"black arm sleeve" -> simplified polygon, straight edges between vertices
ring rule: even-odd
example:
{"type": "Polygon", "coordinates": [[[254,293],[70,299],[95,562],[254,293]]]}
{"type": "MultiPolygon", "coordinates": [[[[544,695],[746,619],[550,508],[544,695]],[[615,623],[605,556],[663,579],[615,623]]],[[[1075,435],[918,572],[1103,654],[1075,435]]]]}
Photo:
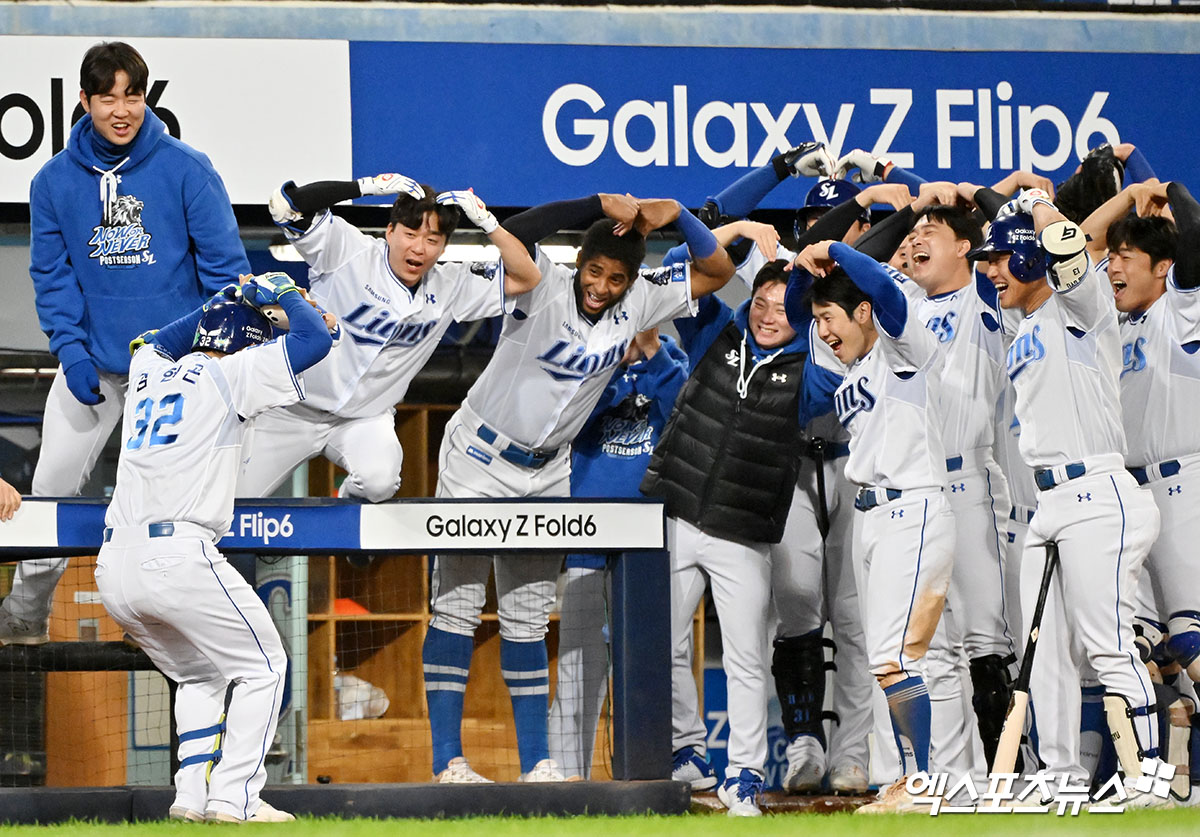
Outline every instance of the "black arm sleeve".
{"type": "Polygon", "coordinates": [[[604,215],[600,197],[596,194],[582,198],[548,203],[533,207],[504,221],[503,227],[521,241],[532,255],[536,244],[546,237],[564,229],[583,229],[604,215]]]}
{"type": "Polygon", "coordinates": [[[855,249],[881,262],[888,262],[913,227],[914,215],[911,206],[906,206],[871,227],[854,245],[855,249]]]}
{"type": "Polygon", "coordinates": [[[357,181],[319,181],[302,186],[288,184],[283,187],[284,192],[295,208],[305,216],[309,216],[343,201],[362,196],[357,181]]]}
{"type": "Polygon", "coordinates": [[[848,200],[825,213],[807,230],[801,233],[794,250],[798,253],[810,244],[827,240],[840,241],[863,212],[863,208],[853,200],[848,200]]]}
{"type": "Polygon", "coordinates": [[[975,194],[973,198],[976,205],[989,221],[994,220],[1000,209],[1008,202],[1009,198],[988,187],[981,187],[975,194]]]}
{"type": "Polygon", "coordinates": [[[1167,187],[1167,193],[1179,232],[1179,238],[1176,251],[1174,270],[1175,284],[1182,289],[1192,289],[1200,287],[1200,206],[1184,185],[1177,182],[1170,182],[1167,187]]]}

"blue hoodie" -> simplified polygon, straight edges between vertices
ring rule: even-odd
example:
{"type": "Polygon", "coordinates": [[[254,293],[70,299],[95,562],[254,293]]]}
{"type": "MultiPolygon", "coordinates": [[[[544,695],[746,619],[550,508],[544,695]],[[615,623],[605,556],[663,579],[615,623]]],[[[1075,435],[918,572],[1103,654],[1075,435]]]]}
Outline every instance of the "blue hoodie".
{"type": "Polygon", "coordinates": [[[110,145],[95,130],[88,114],[72,128],[68,146],[43,166],[31,182],[31,267],[40,324],[50,341],[50,348],[64,367],[89,357],[101,371],[128,373],[130,341],[146,330],[163,326],[184,315],[249,268],[227,192],[207,156],[167,134],[161,120],[147,106],[143,124],[132,142],[124,147],[110,145]]]}

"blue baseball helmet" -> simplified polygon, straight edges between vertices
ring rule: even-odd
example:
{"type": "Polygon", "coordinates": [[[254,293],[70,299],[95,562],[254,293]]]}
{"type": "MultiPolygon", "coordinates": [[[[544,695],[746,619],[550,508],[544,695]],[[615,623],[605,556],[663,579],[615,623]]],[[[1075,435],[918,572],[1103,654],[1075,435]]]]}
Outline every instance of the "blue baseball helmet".
{"type": "Polygon", "coordinates": [[[1008,269],[1019,282],[1028,283],[1043,279],[1046,275],[1048,263],[1045,253],[1039,245],[1031,216],[1006,209],[993,220],[983,243],[966,254],[969,260],[987,259],[991,253],[1009,253],[1008,269]]]}
{"type": "MultiPolygon", "coordinates": [[[[804,205],[795,211],[793,234],[798,240],[807,227],[809,218],[818,213],[822,213],[855,197],[862,190],[851,181],[843,180],[823,179],[813,186],[807,194],[804,205]]],[[[870,219],[869,209],[865,208],[860,213],[860,220],[865,223],[869,223],[870,219]]]]}
{"type": "Polygon", "coordinates": [[[230,301],[223,301],[214,304],[203,314],[197,328],[192,347],[198,350],[210,350],[231,354],[248,347],[265,343],[272,339],[272,326],[270,320],[251,305],[230,301]]]}

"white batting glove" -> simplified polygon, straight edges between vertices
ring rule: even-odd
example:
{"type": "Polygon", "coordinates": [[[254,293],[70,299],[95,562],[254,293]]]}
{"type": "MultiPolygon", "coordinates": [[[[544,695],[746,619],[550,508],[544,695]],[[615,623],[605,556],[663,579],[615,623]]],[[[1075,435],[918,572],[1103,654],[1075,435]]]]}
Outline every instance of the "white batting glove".
{"type": "Polygon", "coordinates": [[[874,183],[882,181],[890,160],[880,157],[876,157],[862,149],[854,149],[841,157],[837,163],[835,179],[846,179],[846,175],[853,169],[857,169],[858,173],[852,178],[857,183],[874,183]]]}
{"type": "Polygon", "coordinates": [[[830,177],[836,167],[835,161],[821,142],[806,142],[792,148],[784,153],[784,160],[793,177],[830,177]]]}
{"type": "Polygon", "coordinates": [[[424,191],[416,181],[406,176],[396,173],[384,173],[373,176],[362,177],[357,179],[361,195],[383,195],[404,193],[418,200],[424,199],[425,195],[424,191]]]}
{"type": "Polygon", "coordinates": [[[467,219],[477,226],[486,234],[490,234],[498,228],[499,223],[493,213],[489,212],[484,202],[469,189],[467,190],[441,192],[436,198],[436,202],[441,205],[454,205],[459,207],[467,219]]]}
{"type": "Polygon", "coordinates": [[[1036,188],[1029,188],[1021,191],[1014,201],[1020,211],[1032,216],[1033,212],[1033,208],[1037,203],[1042,203],[1056,209],[1048,193],[1042,189],[1036,188]]]}

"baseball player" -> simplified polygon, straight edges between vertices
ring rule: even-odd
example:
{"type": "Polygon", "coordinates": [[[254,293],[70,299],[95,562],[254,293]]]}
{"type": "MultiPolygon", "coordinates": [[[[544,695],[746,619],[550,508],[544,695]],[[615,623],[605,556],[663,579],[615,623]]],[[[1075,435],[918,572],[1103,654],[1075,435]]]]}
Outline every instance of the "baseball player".
{"type": "MultiPolygon", "coordinates": [[[[168,323],[200,304],[224,285],[228,277],[250,272],[225,187],[206,156],[167,134],[164,124],[144,102],[149,70],[140,54],[128,43],[99,43],[86,52],[80,69],[80,101],[86,114],[73,127],[66,147],[38,170],[30,189],[31,236],[30,265],[40,323],[60,364],[45,404],[41,449],[32,484],[33,496],[74,496],[82,489],[121,414],[127,382],[129,342],[142,331],[168,323]]],[[[11,593],[0,608],[0,643],[37,644],[46,641],[52,594],[68,562],[62,558],[20,562],[11,593]]]]}
{"type": "MultiPolygon", "coordinates": [[[[1196,245],[1200,238],[1200,207],[1183,185],[1152,180],[1131,185],[1090,215],[1082,227],[1092,236],[1089,253],[1107,269],[1116,308],[1121,314],[1122,366],[1120,381],[1124,426],[1129,446],[1125,463],[1139,484],[1149,488],[1161,515],[1161,530],[1145,565],[1153,596],[1161,609],[1145,611],[1150,629],[1166,635],[1166,658],[1182,667],[1193,682],[1200,679],[1200,557],[1194,552],[1200,529],[1194,510],[1179,500],[1194,484],[1200,450],[1190,426],[1192,411],[1200,397],[1200,360],[1194,354],[1196,335],[1195,290],[1200,284],[1196,245]],[[1169,204],[1176,222],[1158,214],[1169,204]]],[[[1187,765],[1185,732],[1180,753],[1163,752],[1172,763],[1187,765]]],[[[1188,709],[1172,709],[1172,728],[1185,726],[1180,715],[1190,716],[1188,709]]],[[[1160,700],[1160,712],[1179,699],[1177,695],[1160,700]]]]}
{"type": "MultiPolygon", "coordinates": [[[[594,410],[572,444],[571,497],[641,497],[638,487],[688,372],[687,355],[672,338],[652,329],[636,334],[594,410]]],[[[568,554],[560,609],[557,683],[549,719],[550,753],[567,777],[590,778],[597,723],[607,690],[609,664],[607,605],[609,601],[605,554],[568,554]]]]}
{"type": "MultiPolygon", "coordinates": [[[[597,195],[539,206],[508,220],[506,227],[535,254],[543,278],[532,290],[515,298],[506,313],[501,339],[491,360],[447,425],[439,458],[438,497],[560,497],[569,495],[569,445],[589,416],[635,333],[695,311],[692,300],[722,287],[734,271],[728,256],[700,221],[672,200],[639,201],[629,196],[597,195]],[[674,221],[684,235],[694,259],[688,264],[655,270],[638,269],[645,254],[643,233],[674,221]],[[577,228],[603,214],[608,216],[587,228],[574,270],[553,264],[534,244],[560,228],[577,228]]],[[[495,564],[501,639],[501,667],[512,701],[523,781],[562,781],[563,775],[547,752],[548,665],[545,637],[561,557],[437,555],[430,583],[433,615],[422,651],[433,744],[433,772],[441,782],[489,781],[470,768],[460,744],[463,697],[488,575],[495,564]]]]}
{"type": "MultiPolygon", "coordinates": [[[[869,667],[887,699],[896,741],[901,750],[901,775],[928,770],[931,714],[930,698],[919,666],[941,617],[952,564],[955,522],[945,494],[946,458],[936,411],[940,402],[942,360],[936,337],[916,318],[889,270],[874,259],[840,242],[823,242],[805,249],[797,261],[815,271],[827,268],[832,259],[841,269],[815,280],[811,300],[818,336],[848,370],[834,397],[840,423],[850,431],[850,454],[845,467],[846,478],[860,487],[854,505],[864,513],[855,535],[864,568],[863,611],[869,667]]],[[[902,778],[882,792],[879,800],[858,810],[867,813],[915,810],[915,803],[902,778]]]]}
{"type": "Polygon", "coordinates": [[[1133,621],[1138,573],[1159,528],[1159,514],[1149,493],[1141,490],[1123,465],[1126,439],[1121,422],[1118,381],[1121,368],[1120,335],[1107,284],[1092,267],[1080,227],[1064,218],[1040,190],[1026,190],[993,221],[984,244],[969,255],[988,260],[988,274],[1003,307],[1025,312],[1006,359],[1007,372],[1016,390],[1015,413],[1021,427],[1021,456],[1034,470],[1039,502],[1028,532],[1022,563],[1035,563],[1045,541],[1056,541],[1060,557],[1059,584],[1068,625],[1083,645],[1089,662],[1106,690],[1103,701],[1108,724],[1129,789],[1129,805],[1149,807],[1162,802],[1151,793],[1137,791],[1133,784],[1142,774],[1142,757],[1157,759],[1158,735],[1153,686],[1134,645],[1133,621]]]}
{"type": "Polygon", "coordinates": [[[395,433],[394,408],[452,323],[500,315],[506,297],[526,293],[541,276],[524,246],[501,227],[480,199],[468,191],[437,194],[403,175],[391,173],[349,181],[322,181],[299,187],[289,181],[273,194],[269,204],[273,218],[309,264],[313,298],[338,318],[344,334],[327,357],[306,375],[307,398],[303,402],[264,414],[255,424],[267,441],[255,447],[239,478],[238,496],[267,496],[301,463],[322,452],[348,472],[338,494],[374,502],[391,498],[399,488],[403,452],[395,433]],[[500,249],[501,259],[498,263],[438,263],[462,214],[479,226],[500,249]],[[360,196],[396,194],[383,240],[365,234],[327,209],[337,202],[360,196]]]}
{"type": "Polygon", "coordinates": [[[303,399],[301,373],[325,356],[332,344],[327,324],[283,273],[248,278],[244,298],[257,305],[278,304],[287,313],[291,331],[273,342],[271,324],[256,308],[239,300],[239,287],[232,285],[200,309],[134,341],[118,471],[95,573],[102,602],[116,621],[178,687],[175,704],[179,763],[170,818],[183,821],[277,822],[295,819],[259,798],[266,778],[264,756],[273,738],[281,702],[287,661],[282,642],[261,599],[215,547],[232,524],[234,485],[250,420],[267,409],[303,399]]]}

